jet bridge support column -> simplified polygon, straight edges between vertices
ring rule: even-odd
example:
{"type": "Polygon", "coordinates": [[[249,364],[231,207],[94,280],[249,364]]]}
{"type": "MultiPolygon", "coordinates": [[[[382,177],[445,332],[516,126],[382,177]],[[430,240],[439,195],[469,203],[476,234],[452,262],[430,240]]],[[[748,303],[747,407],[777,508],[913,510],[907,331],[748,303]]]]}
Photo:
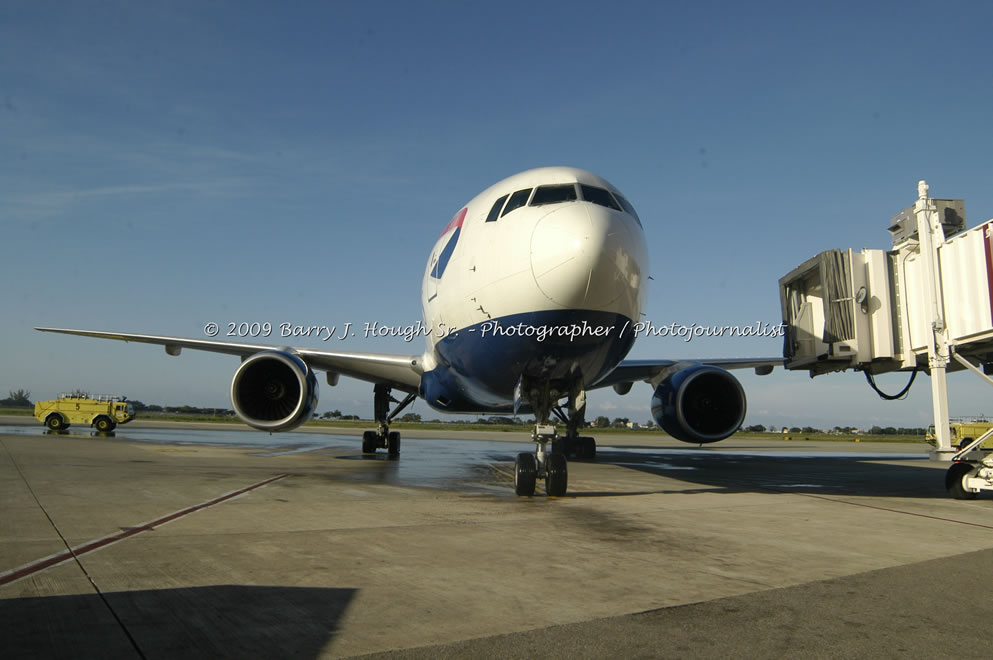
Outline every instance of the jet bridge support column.
{"type": "Polygon", "coordinates": [[[939,266],[938,249],[945,239],[936,206],[929,196],[929,188],[925,180],[918,183],[918,198],[915,208],[924,278],[924,292],[926,299],[926,310],[930,324],[930,331],[927,336],[928,360],[932,394],[936,447],[932,453],[933,457],[940,460],[951,460],[956,451],[951,446],[950,437],[946,370],[949,362],[949,344],[943,312],[941,273],[939,266]]]}

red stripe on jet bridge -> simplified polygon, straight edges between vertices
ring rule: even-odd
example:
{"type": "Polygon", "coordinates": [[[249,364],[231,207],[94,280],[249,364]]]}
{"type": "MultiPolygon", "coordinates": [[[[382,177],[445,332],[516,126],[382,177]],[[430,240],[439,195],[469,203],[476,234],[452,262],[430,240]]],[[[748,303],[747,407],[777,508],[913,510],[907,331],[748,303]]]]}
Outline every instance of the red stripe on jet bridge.
{"type": "Polygon", "coordinates": [[[461,228],[465,217],[467,213],[467,207],[465,207],[456,214],[445,228],[441,234],[443,236],[453,229],[457,227],[461,228]]]}
{"type": "Polygon", "coordinates": [[[139,533],[151,530],[157,527],[200,510],[213,506],[281,479],[286,478],[288,474],[282,474],[244,488],[230,492],[217,498],[174,512],[156,520],[126,529],[118,533],[77,546],[69,550],[37,561],[19,568],[0,573],[0,586],[10,583],[87,553],[91,552],[139,533]]]}
{"type": "Polygon", "coordinates": [[[990,303],[990,308],[991,318],[993,318],[993,223],[988,223],[984,230],[984,242],[986,265],[987,274],[988,292],[990,303]]]}

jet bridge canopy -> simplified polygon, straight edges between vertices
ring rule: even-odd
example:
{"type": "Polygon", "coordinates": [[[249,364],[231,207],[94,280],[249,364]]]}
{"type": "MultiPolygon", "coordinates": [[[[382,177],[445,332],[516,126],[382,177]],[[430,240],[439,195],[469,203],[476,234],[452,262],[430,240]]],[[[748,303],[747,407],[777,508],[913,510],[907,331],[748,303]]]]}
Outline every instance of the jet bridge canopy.
{"type": "MultiPolygon", "coordinates": [[[[808,370],[812,376],[851,368],[876,373],[929,367],[928,352],[933,323],[931,313],[936,313],[950,346],[959,354],[972,356],[983,364],[993,366],[993,220],[965,232],[945,222],[942,227],[957,234],[938,245],[938,288],[932,310],[924,293],[928,281],[917,235],[904,226],[892,235],[901,241],[893,250],[828,250],[813,256],[779,280],[781,306],[785,327],[784,354],[787,369],[808,370]]],[[[961,200],[942,200],[955,217],[964,212],[961,200]]],[[[948,366],[954,371],[963,368],[954,363],[948,366]]]]}

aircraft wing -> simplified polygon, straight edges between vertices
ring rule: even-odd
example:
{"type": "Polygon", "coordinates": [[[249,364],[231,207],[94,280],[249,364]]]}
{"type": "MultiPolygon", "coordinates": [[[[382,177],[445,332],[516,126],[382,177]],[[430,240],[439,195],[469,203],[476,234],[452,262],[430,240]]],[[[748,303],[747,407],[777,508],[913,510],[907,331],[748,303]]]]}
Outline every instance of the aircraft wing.
{"type": "Polygon", "coordinates": [[[339,374],[370,382],[388,384],[397,389],[414,393],[418,391],[422,374],[421,355],[404,356],[387,354],[328,351],[306,348],[289,348],[282,346],[137,334],[57,328],[35,327],[41,331],[159,345],[164,346],[169,355],[178,355],[183,348],[233,355],[245,358],[261,351],[278,350],[292,352],[306,362],[312,369],[325,371],[331,374],[339,374]]]}
{"type": "Polygon", "coordinates": [[[682,369],[697,365],[714,366],[730,370],[752,368],[760,375],[765,375],[771,372],[774,367],[784,365],[784,358],[720,358],[716,359],[645,360],[624,360],[604,378],[597,382],[591,389],[595,389],[639,381],[646,381],[655,386],[669,375],[682,369]]]}

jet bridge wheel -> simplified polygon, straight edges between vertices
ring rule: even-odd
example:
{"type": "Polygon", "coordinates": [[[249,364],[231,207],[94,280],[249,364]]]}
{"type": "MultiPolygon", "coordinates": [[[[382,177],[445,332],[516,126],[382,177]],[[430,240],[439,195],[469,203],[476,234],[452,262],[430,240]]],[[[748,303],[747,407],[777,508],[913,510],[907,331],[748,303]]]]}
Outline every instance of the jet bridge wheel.
{"type": "Polygon", "coordinates": [[[964,481],[975,468],[971,463],[958,462],[952,464],[946,473],[945,483],[947,491],[952,498],[963,500],[969,500],[977,498],[977,492],[966,488],[964,481]]]}
{"type": "Polygon", "coordinates": [[[515,493],[519,496],[533,496],[536,488],[537,470],[537,462],[534,454],[525,452],[518,454],[515,464],[515,493]]]}

